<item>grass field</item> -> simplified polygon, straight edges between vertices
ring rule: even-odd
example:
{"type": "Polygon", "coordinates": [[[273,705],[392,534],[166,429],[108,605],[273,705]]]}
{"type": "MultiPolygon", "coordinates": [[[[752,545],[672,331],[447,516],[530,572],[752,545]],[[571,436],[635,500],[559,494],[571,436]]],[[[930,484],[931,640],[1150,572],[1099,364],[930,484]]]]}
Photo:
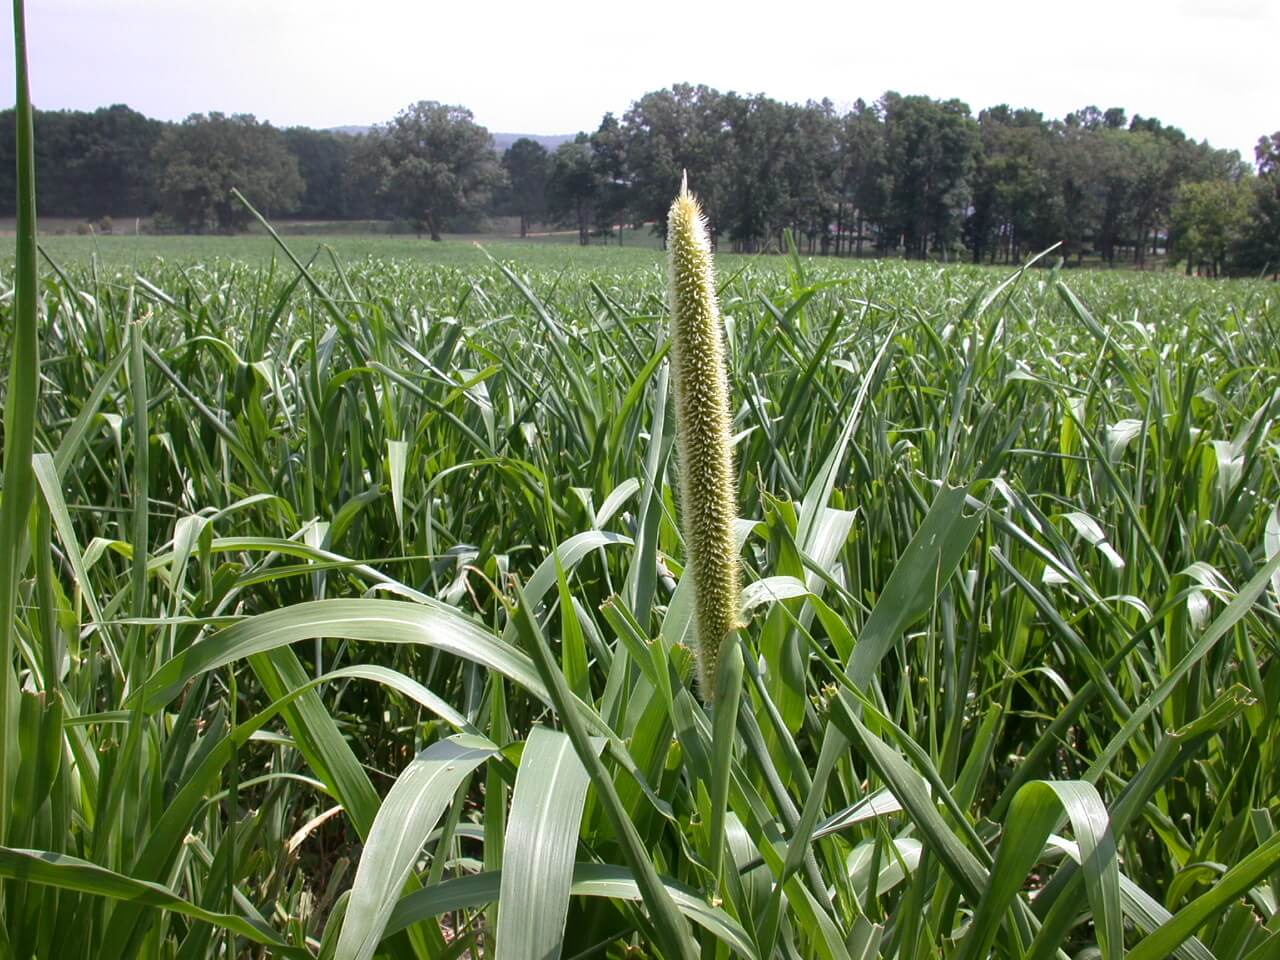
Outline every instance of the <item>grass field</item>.
{"type": "MultiPolygon", "coordinates": [[[[622,248],[618,248],[616,230],[611,243],[595,237],[589,247],[580,250],[576,232],[539,233],[523,239],[500,233],[449,235],[440,244],[408,235],[346,232],[317,233],[299,229],[283,232],[284,240],[301,256],[308,259],[321,247],[332,248],[345,263],[372,257],[463,266],[487,262],[478,245],[498,256],[550,267],[567,257],[578,263],[593,263],[592,256],[619,269],[625,264],[646,263],[662,255],[659,240],[648,227],[627,231],[622,248]]],[[[46,254],[58,263],[86,263],[95,258],[104,266],[141,268],[157,258],[181,262],[223,260],[262,264],[280,255],[280,248],[270,236],[260,231],[231,236],[130,234],[119,232],[108,235],[76,235],[59,227],[59,233],[43,229],[39,241],[46,254]]],[[[0,250],[11,260],[14,244],[11,221],[0,223],[0,250]]]]}
{"type": "MultiPolygon", "coordinates": [[[[19,599],[13,739],[24,745],[1,863],[4,950],[19,957],[587,957],[1112,957],[1265,960],[1280,952],[1280,347],[1280,302],[1274,285],[1136,275],[724,257],[720,263],[734,421],[746,623],[729,698],[708,712],[691,687],[690,616],[667,374],[665,263],[657,251],[486,243],[495,263],[470,244],[342,237],[304,278],[265,238],[50,238],[42,271],[40,402],[24,415],[35,424],[35,506],[19,599]]],[[[317,240],[287,241],[309,263],[317,240]]]]}
{"type": "MultiPolygon", "coordinates": [[[[280,231],[285,242],[304,260],[318,253],[325,262],[330,248],[346,263],[368,258],[406,260],[427,264],[478,265],[488,261],[480,247],[497,257],[549,269],[566,262],[618,270],[637,265],[646,265],[663,256],[661,240],[649,226],[627,230],[620,248],[616,229],[609,240],[593,236],[589,247],[579,247],[576,231],[531,232],[524,240],[509,231],[447,235],[441,244],[404,234],[394,235],[367,231],[368,223],[285,224],[280,231]]],[[[86,263],[95,258],[104,266],[140,268],[157,258],[182,262],[224,260],[260,264],[280,258],[280,247],[261,229],[233,236],[130,234],[118,231],[109,235],[77,235],[63,225],[54,230],[42,229],[39,243],[48,256],[58,263],[86,263]]],[[[1182,277],[1181,265],[1150,256],[1149,271],[1172,277],[1182,277]]],[[[0,250],[13,256],[13,221],[0,220],[0,250]]],[[[844,257],[834,260],[829,269],[858,269],[863,260],[844,257]]],[[[1085,269],[1106,270],[1106,265],[1094,257],[1084,260],[1085,269]]],[[[777,259],[771,255],[752,255],[763,268],[777,259]]],[[[722,253],[723,262],[741,262],[742,255],[722,253]]],[[[1117,269],[1126,273],[1131,265],[1122,262],[1117,269]]],[[[828,258],[816,257],[805,259],[822,262],[828,258]]],[[[1073,261],[1071,273],[1079,268],[1073,261]]]]}

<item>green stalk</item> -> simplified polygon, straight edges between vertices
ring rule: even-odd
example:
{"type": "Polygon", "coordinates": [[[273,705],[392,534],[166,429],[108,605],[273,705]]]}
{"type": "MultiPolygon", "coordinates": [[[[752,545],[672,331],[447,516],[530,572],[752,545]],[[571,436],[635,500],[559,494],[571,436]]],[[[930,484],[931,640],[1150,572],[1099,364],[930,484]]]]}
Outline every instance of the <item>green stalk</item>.
{"type": "Polygon", "coordinates": [[[688,564],[686,574],[693,577],[699,691],[708,704],[715,699],[718,654],[724,637],[740,626],[740,572],[732,525],[737,514],[725,353],[710,245],[702,209],[685,183],[669,211],[668,241],[673,373],[680,466],[681,507],[688,564]]]}
{"type": "Polygon", "coordinates": [[[16,82],[17,222],[13,339],[5,409],[3,498],[0,502],[0,739],[0,840],[4,840],[11,803],[11,779],[17,765],[16,718],[11,716],[10,702],[16,682],[13,670],[14,622],[17,606],[17,586],[28,533],[27,521],[34,493],[32,465],[38,384],[36,228],[34,141],[26,55],[24,6],[22,0],[14,0],[14,26],[16,82]]]}

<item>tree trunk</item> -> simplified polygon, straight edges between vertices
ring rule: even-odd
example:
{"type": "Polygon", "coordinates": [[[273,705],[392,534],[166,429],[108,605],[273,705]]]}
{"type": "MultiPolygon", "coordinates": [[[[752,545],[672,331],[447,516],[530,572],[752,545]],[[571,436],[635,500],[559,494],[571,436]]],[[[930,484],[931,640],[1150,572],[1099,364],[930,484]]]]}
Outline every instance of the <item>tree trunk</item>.
{"type": "Polygon", "coordinates": [[[520,215],[520,235],[521,239],[527,238],[528,226],[528,218],[526,213],[522,212],[520,215]]]}
{"type": "Polygon", "coordinates": [[[430,234],[431,240],[439,243],[442,239],[438,221],[435,216],[430,212],[426,212],[425,218],[430,234]]]}

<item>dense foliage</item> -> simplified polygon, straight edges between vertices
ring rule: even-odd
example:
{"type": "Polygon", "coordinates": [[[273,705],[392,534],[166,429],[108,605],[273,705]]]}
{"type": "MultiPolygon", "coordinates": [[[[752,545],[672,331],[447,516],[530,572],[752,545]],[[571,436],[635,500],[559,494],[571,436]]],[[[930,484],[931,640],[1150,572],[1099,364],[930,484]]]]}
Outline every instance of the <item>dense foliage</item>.
{"type": "Polygon", "coordinates": [[[157,172],[155,186],[159,207],[165,217],[189,232],[242,229],[252,219],[249,210],[230,193],[235,188],[252,197],[267,213],[292,211],[297,207],[304,188],[298,164],[278,130],[249,116],[228,116],[216,113],[194,116],[165,130],[152,154],[157,172]]]}
{"type": "Polygon", "coordinates": [[[433,240],[440,240],[445,223],[483,208],[502,180],[502,170],[488,131],[475,123],[469,110],[423,100],[403,110],[390,123],[373,128],[353,149],[350,176],[371,186],[379,210],[410,222],[419,234],[429,233],[433,240]]]}
{"type": "MultiPolygon", "coordinates": [[[[490,160],[490,137],[465,108],[422,101],[362,136],[297,128],[279,132],[248,117],[190,119],[181,125],[159,124],[121,106],[91,113],[39,113],[36,120],[43,214],[92,218],[158,212],[187,229],[236,227],[242,220],[230,203],[220,218],[204,200],[193,215],[190,199],[230,181],[272,214],[325,219],[397,218],[421,233],[475,228],[486,215],[518,216],[523,236],[534,217],[577,227],[582,244],[623,224],[651,223],[662,233],[667,204],[684,169],[700,184],[714,236],[737,252],[780,248],[784,228],[799,236],[807,252],[834,255],[895,252],[911,257],[1013,262],[1059,242],[1068,258],[1145,264],[1152,255],[1177,257],[1189,271],[1251,273],[1280,267],[1280,176],[1276,168],[1277,137],[1262,137],[1256,152],[1257,173],[1234,152],[1218,150],[1152,118],[1089,106],[1054,121],[1034,110],[998,105],[973,115],[965,102],[889,93],[841,113],[827,100],[797,104],[682,84],[641,95],[620,118],[608,113],[594,132],[580,134],[547,156],[532,139],[514,142],[500,168],[490,160]],[[264,171],[244,162],[224,163],[215,183],[170,148],[179,133],[191,140],[197,130],[234,139],[255,130],[264,171]],[[303,180],[302,192],[278,189],[286,152],[303,180]]],[[[0,172],[12,171],[11,121],[0,116],[0,172]]],[[[222,150],[209,145],[214,156],[236,155],[234,142],[222,150]]]]}
{"type": "Polygon", "coordinates": [[[19,581],[12,742],[22,742],[1,871],[6,949],[19,957],[274,956],[449,956],[446,941],[494,956],[690,956],[692,928],[711,957],[987,955],[1088,955],[1091,943],[1145,957],[1267,958],[1280,937],[1274,872],[1280,860],[1278,633],[1280,308],[1271,285],[1044,271],[1005,283],[993,270],[890,262],[722,261],[747,617],[736,710],[707,715],[693,697],[665,341],[665,267],[651,252],[587,250],[531,271],[514,262],[462,269],[373,260],[297,275],[224,261],[140,264],[138,277],[69,263],[44,278],[40,401],[10,422],[35,424],[35,513],[19,581]]]}

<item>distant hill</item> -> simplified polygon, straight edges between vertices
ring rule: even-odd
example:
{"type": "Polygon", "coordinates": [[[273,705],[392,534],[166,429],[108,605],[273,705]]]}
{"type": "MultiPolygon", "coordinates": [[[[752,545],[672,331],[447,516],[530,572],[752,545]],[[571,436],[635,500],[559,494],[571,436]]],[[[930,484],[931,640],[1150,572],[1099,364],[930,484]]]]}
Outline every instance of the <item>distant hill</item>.
{"type": "MultiPolygon", "coordinates": [[[[495,149],[499,153],[503,153],[518,139],[527,138],[537,142],[551,153],[561,144],[573,140],[575,134],[542,135],[538,134],[512,133],[497,133],[492,133],[495,149]]],[[[329,128],[327,131],[357,136],[365,134],[372,128],[368,125],[348,125],[329,128]]]]}

